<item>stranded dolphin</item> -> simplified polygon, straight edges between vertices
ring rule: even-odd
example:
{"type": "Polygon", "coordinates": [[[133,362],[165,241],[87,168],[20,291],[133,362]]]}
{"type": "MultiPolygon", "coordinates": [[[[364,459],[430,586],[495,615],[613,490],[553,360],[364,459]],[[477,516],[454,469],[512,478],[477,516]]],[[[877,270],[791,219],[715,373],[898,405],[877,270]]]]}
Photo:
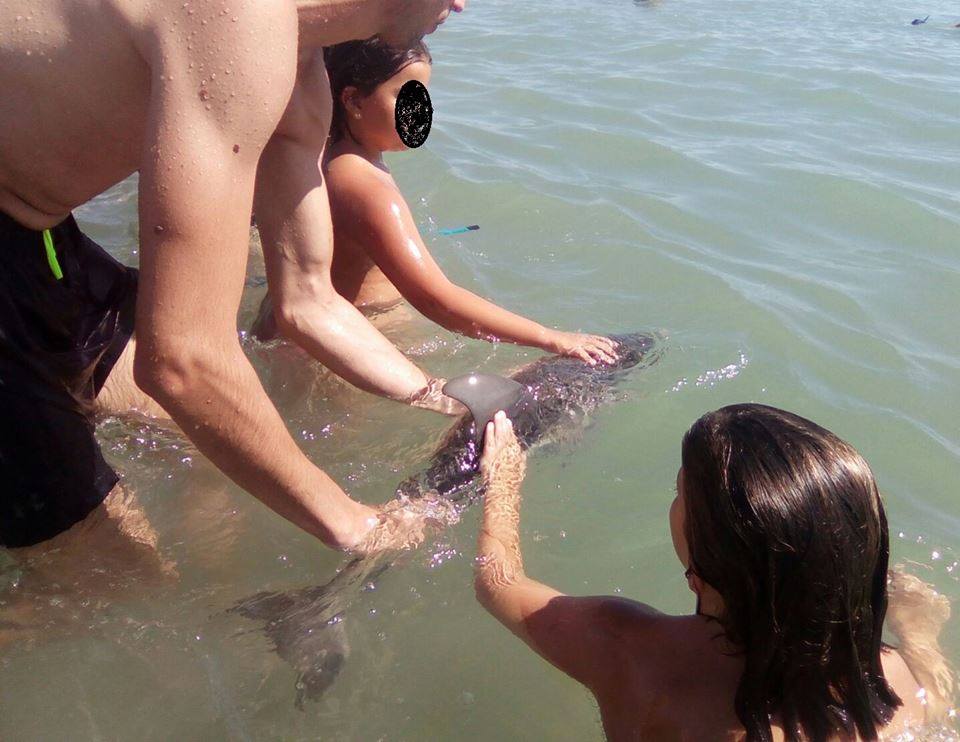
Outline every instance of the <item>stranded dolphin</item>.
{"type": "MultiPolygon", "coordinates": [[[[618,344],[616,362],[590,365],[580,360],[556,356],[543,357],[519,370],[509,380],[477,374],[450,381],[449,393],[462,398],[473,413],[460,419],[447,434],[424,471],[398,485],[397,496],[415,499],[430,495],[451,503],[461,511],[482,496],[482,486],[477,477],[483,425],[496,410],[508,406],[514,430],[526,450],[567,430],[583,426],[587,414],[616,398],[615,385],[634,369],[653,365],[661,354],[655,338],[645,333],[611,336],[618,344]]],[[[350,654],[343,623],[344,614],[362,589],[377,579],[392,563],[386,554],[353,558],[328,584],[281,592],[262,592],[239,603],[229,610],[264,624],[260,630],[269,638],[278,654],[297,670],[296,705],[301,708],[304,698],[318,699],[334,680],[350,654]]]]}

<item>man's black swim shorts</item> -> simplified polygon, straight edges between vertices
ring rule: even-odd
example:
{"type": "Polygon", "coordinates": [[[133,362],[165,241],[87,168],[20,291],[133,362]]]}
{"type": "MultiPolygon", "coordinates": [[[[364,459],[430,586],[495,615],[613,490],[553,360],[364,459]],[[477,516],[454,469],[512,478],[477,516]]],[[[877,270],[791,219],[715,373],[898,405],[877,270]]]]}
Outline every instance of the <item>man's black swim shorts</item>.
{"type": "Polygon", "coordinates": [[[99,505],[119,479],[103,458],[94,436],[93,402],[132,334],[138,271],[123,266],[80,231],[72,216],[49,231],[49,235],[22,226],[0,212],[0,545],[12,547],[35,544],[70,528],[99,505]]]}

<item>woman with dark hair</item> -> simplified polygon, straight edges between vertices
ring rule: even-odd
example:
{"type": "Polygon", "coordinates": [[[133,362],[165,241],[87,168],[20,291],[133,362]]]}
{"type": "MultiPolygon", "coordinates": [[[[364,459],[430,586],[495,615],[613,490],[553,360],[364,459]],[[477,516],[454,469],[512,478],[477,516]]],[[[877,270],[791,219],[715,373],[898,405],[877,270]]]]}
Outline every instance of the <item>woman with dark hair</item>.
{"type": "MultiPolygon", "coordinates": [[[[366,313],[379,314],[400,307],[404,298],[426,317],[452,331],[478,338],[511,342],[579,358],[591,364],[613,358],[616,344],[604,337],[555,330],[501,308],[449,280],[431,256],[420,235],[409,208],[383,159],[383,153],[407,149],[396,129],[395,107],[399,89],[412,80],[428,86],[432,60],[423,42],[398,51],[375,39],[343,43],[324,50],[333,103],[332,125],[323,170],[327,181],[334,228],[333,265],[304,266],[292,262],[283,268],[297,274],[283,284],[310,286],[309,272],[330,270],[336,291],[366,313]]],[[[277,330],[273,315],[291,314],[296,304],[309,301],[288,290],[273,307],[269,298],[265,299],[253,331],[263,340],[275,335],[277,330]]]]}
{"type": "MultiPolygon", "coordinates": [[[[852,447],[828,431],[796,415],[760,404],[728,406],[699,418],[684,436],[676,496],[669,513],[674,546],[698,605],[693,616],[668,616],[642,604],[617,597],[568,597],[525,576],[518,537],[520,494],[525,459],[502,412],[489,427],[481,466],[488,483],[479,540],[475,585],[482,605],[546,659],[588,687],[598,701],[607,735],[612,739],[871,740],[924,723],[925,702],[933,688],[922,690],[901,655],[880,641],[887,607],[889,542],[885,512],[870,467],[852,447]]],[[[940,623],[926,643],[935,647],[940,623]]]]}

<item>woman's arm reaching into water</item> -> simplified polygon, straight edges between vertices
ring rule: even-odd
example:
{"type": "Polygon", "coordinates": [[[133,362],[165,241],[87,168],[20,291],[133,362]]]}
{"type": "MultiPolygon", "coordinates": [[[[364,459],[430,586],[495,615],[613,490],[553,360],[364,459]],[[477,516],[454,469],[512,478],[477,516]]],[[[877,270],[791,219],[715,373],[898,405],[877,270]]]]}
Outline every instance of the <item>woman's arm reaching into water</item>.
{"type": "Polygon", "coordinates": [[[519,538],[520,488],[525,472],[525,455],[520,448],[509,420],[500,411],[486,429],[481,471],[487,483],[475,570],[475,592],[484,608],[550,663],[596,692],[598,688],[617,676],[617,646],[622,649],[623,627],[629,625],[631,634],[657,612],[634,601],[605,596],[571,597],[530,578],[525,574],[519,538]]]}
{"type": "Polygon", "coordinates": [[[614,360],[616,343],[604,337],[553,330],[498,306],[457,285],[448,279],[432,257],[424,244],[408,207],[394,184],[385,181],[383,173],[371,172],[375,167],[358,156],[345,155],[336,159],[327,170],[337,239],[348,238],[360,244],[402,295],[419,311],[433,321],[452,331],[479,338],[502,340],[579,358],[590,363],[614,360]]]}

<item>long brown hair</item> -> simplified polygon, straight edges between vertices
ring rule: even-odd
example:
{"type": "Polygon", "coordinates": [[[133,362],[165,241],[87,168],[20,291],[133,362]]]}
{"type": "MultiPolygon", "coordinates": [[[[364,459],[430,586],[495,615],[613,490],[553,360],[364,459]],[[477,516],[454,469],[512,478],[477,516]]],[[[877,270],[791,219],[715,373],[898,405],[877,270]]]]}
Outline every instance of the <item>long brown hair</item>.
{"type": "Polygon", "coordinates": [[[779,716],[788,740],[826,740],[838,735],[873,740],[902,703],[884,678],[880,659],[882,627],[887,607],[888,526],[873,474],[858,451],[824,428],[789,412],[758,404],[728,406],[700,418],[683,437],[682,456],[687,535],[692,571],[717,591],[725,603],[719,621],[728,639],[741,651],[746,663],[735,695],[735,709],[750,742],[772,740],[771,716],[779,716]]]}
{"type": "Polygon", "coordinates": [[[349,86],[356,87],[361,95],[368,96],[381,84],[414,62],[422,61],[432,64],[432,58],[425,44],[421,40],[406,49],[394,49],[376,37],[367,40],[346,42],[325,48],[324,55],[333,101],[333,113],[330,135],[332,141],[336,142],[343,136],[346,124],[344,107],[341,98],[342,91],[349,86]]]}

